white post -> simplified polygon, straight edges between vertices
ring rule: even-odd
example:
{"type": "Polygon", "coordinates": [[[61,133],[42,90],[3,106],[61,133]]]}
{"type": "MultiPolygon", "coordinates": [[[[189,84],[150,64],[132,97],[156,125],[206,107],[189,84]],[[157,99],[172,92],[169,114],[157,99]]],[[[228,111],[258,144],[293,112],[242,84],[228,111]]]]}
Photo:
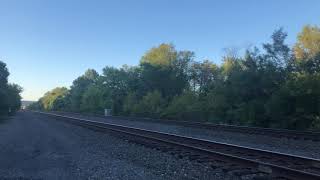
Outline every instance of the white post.
{"type": "Polygon", "coordinates": [[[105,109],[104,114],[106,116],[111,116],[111,109],[105,109]]]}

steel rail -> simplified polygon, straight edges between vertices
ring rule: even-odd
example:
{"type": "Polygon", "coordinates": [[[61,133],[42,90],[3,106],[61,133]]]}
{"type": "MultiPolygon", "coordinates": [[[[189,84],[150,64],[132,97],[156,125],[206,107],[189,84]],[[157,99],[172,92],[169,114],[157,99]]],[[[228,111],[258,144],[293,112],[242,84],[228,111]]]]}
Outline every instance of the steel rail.
{"type": "Polygon", "coordinates": [[[132,117],[112,116],[108,117],[104,116],[99,116],[105,118],[124,119],[140,121],[146,121],[151,122],[171,124],[175,125],[179,125],[187,127],[190,127],[206,129],[226,131],[232,132],[236,132],[249,134],[264,135],[272,137],[292,139],[296,139],[316,141],[320,141],[320,132],[310,131],[303,131],[283,129],[269,128],[254,127],[246,126],[231,125],[223,124],[219,124],[200,122],[181,121],[173,120],[162,119],[142,118],[132,117]]]}
{"type": "Polygon", "coordinates": [[[94,121],[85,119],[49,113],[39,112],[38,113],[64,119],[83,126],[96,128],[121,133],[135,137],[138,137],[175,146],[205,155],[215,160],[219,159],[239,165],[243,167],[256,169],[273,177],[281,177],[291,179],[320,179],[320,160],[312,158],[304,157],[264,150],[229,144],[195,138],[173,134],[147,130],[138,128],[134,128],[126,126],[94,121]]]}
{"type": "MultiPolygon", "coordinates": [[[[152,122],[159,123],[177,125],[187,127],[199,128],[203,129],[216,130],[231,132],[245,133],[247,134],[262,135],[279,138],[296,139],[303,140],[320,141],[320,132],[314,131],[303,131],[283,129],[269,128],[246,126],[231,125],[223,124],[217,124],[205,122],[199,122],[183,121],[163,119],[144,118],[138,117],[115,116],[92,115],[94,116],[106,119],[124,120],[152,122]]],[[[90,114],[73,113],[71,114],[80,115],[88,115],[90,114]]]]}

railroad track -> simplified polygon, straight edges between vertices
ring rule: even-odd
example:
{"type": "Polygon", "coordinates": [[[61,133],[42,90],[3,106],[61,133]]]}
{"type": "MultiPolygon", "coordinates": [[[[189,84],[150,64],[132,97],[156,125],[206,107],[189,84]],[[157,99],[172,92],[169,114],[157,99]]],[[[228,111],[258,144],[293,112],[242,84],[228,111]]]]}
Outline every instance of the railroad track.
{"type": "MultiPolygon", "coordinates": [[[[142,121],[148,122],[152,122],[168,124],[177,125],[187,127],[199,128],[204,129],[232,132],[236,132],[241,133],[257,135],[263,135],[271,137],[282,138],[301,140],[320,141],[320,132],[310,131],[306,131],[288,130],[284,129],[264,128],[256,127],[242,126],[219,124],[218,124],[199,122],[182,121],[172,120],[159,119],[145,118],[132,117],[116,116],[108,116],[108,117],[100,115],[93,115],[101,118],[121,120],[142,121]]],[[[71,113],[74,114],[78,115],[82,115],[84,114],[75,113],[71,113]]]]}
{"type": "Polygon", "coordinates": [[[200,139],[172,134],[130,127],[126,126],[94,121],[50,113],[36,112],[45,115],[50,116],[82,126],[101,131],[110,131],[120,135],[132,141],[154,148],[174,154],[180,157],[187,157],[198,162],[207,164],[213,168],[220,168],[223,170],[241,177],[260,177],[274,179],[300,179],[304,180],[313,179],[320,179],[320,160],[316,159],[269,151],[235,145],[200,139]]]}

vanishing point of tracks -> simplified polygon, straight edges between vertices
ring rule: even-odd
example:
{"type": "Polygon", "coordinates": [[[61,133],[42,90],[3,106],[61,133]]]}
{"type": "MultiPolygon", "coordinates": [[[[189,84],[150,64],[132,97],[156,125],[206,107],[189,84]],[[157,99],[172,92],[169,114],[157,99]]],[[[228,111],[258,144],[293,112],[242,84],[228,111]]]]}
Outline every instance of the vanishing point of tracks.
{"type": "Polygon", "coordinates": [[[207,164],[214,169],[219,168],[222,170],[240,177],[250,177],[266,179],[301,179],[305,180],[312,179],[320,179],[320,160],[310,158],[275,152],[229,144],[211,141],[178,135],[148,130],[113,124],[66,116],[49,113],[37,112],[46,115],[53,116],[56,118],[89,128],[101,131],[111,131],[130,140],[131,141],[174,154],[181,158],[185,157],[198,162],[207,164]]]}

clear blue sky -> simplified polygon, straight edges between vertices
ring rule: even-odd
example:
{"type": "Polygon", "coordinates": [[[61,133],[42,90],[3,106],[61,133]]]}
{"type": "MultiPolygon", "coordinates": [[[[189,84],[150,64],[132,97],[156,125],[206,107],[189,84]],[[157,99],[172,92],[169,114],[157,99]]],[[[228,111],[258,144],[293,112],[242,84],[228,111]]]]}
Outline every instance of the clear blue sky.
{"type": "Polygon", "coordinates": [[[307,24],[319,25],[320,19],[320,0],[314,0],[240,0],[224,0],[218,1],[210,0],[206,1],[198,0],[115,0],[85,1],[77,0],[73,1],[63,0],[0,0],[0,59],[6,62],[11,73],[10,81],[20,84],[25,90],[22,95],[25,100],[36,100],[45,92],[57,86],[70,86],[73,80],[89,68],[93,68],[100,72],[105,65],[118,67],[123,64],[136,65],[146,50],[163,42],[173,43],[180,50],[193,50],[196,54],[197,60],[208,59],[219,63],[224,52],[223,49],[230,47],[242,48],[251,44],[258,45],[269,40],[270,35],[276,28],[283,27],[289,34],[287,43],[291,44],[295,43],[296,36],[303,26],[307,24]]]}

